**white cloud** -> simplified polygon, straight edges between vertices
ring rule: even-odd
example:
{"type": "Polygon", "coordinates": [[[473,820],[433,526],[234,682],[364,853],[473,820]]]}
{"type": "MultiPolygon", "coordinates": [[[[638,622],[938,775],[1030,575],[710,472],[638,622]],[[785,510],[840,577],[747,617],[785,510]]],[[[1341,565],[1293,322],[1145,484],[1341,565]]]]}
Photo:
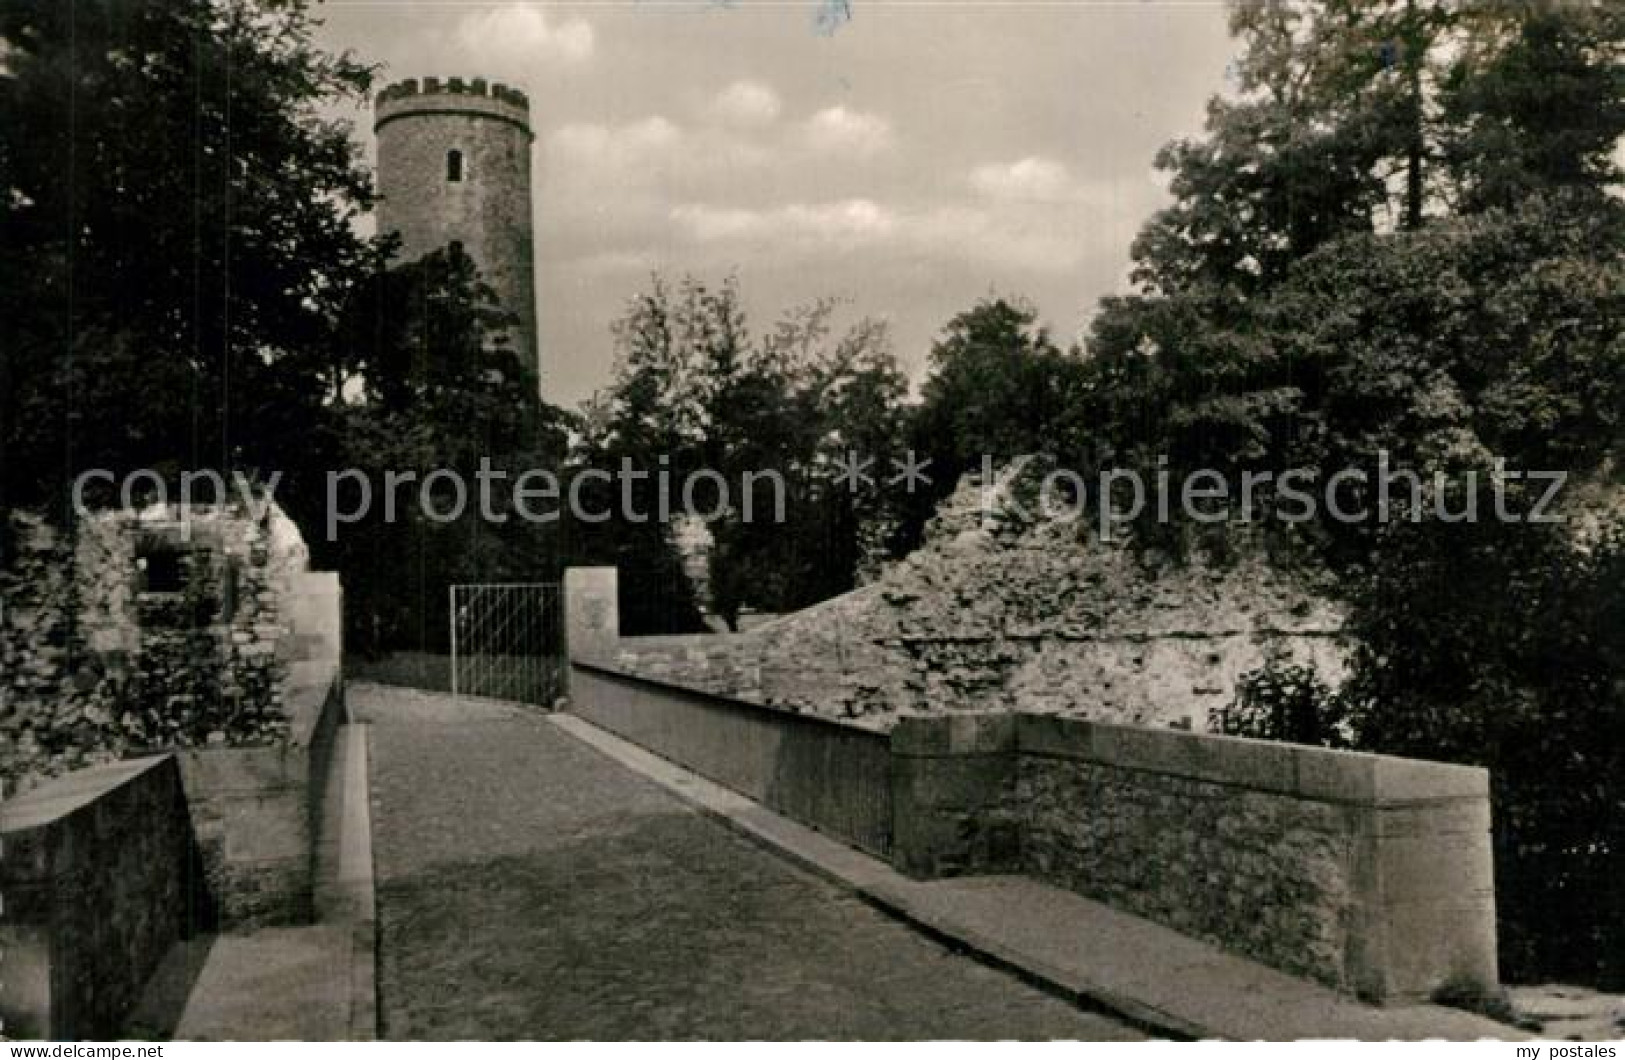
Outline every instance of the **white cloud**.
{"type": "Polygon", "coordinates": [[[845,244],[872,241],[889,237],[897,227],[897,218],[890,210],[868,199],[856,198],[831,203],[793,204],[783,211],[788,222],[795,228],[820,235],[825,239],[845,244]]]}
{"type": "Polygon", "coordinates": [[[824,203],[792,203],[766,210],[715,207],[704,204],[682,204],[671,209],[671,220],[696,242],[758,242],[782,245],[782,241],[849,246],[871,243],[887,238],[896,228],[897,220],[890,210],[870,200],[858,198],[824,203]]]}
{"type": "Polygon", "coordinates": [[[723,122],[743,126],[760,126],[772,123],[780,114],[782,106],[779,96],[771,87],[758,81],[741,80],[733,83],[716,96],[711,105],[711,113],[723,122]]]}
{"type": "Polygon", "coordinates": [[[1062,163],[1039,156],[1028,156],[1012,163],[984,165],[971,170],[969,184],[984,196],[1003,204],[1043,206],[1072,205],[1113,216],[1122,215],[1126,209],[1137,219],[1154,207],[1157,189],[1154,180],[1148,183],[1128,178],[1085,180],[1078,179],[1062,163]]]}
{"type": "Polygon", "coordinates": [[[726,128],[681,126],[657,114],[623,124],[572,123],[560,127],[545,136],[544,147],[548,156],[542,166],[542,179],[560,209],[570,209],[569,202],[599,206],[616,201],[617,194],[635,194],[642,200],[676,201],[712,198],[717,189],[733,189],[744,174],[761,172],[774,161],[773,151],[726,128]]]}
{"type": "Polygon", "coordinates": [[[843,106],[833,106],[820,111],[810,117],[804,125],[803,130],[807,144],[817,151],[867,156],[877,154],[892,145],[892,132],[890,123],[879,115],[851,110],[843,106]]]}
{"type": "Polygon", "coordinates": [[[566,164],[594,168],[606,167],[616,169],[631,165],[645,164],[668,154],[682,141],[682,130],[666,118],[656,115],[616,127],[583,122],[561,126],[549,136],[548,145],[566,164]]]}
{"type": "Polygon", "coordinates": [[[767,216],[759,211],[736,208],[724,208],[701,204],[682,204],[671,208],[671,220],[692,238],[701,242],[714,242],[761,237],[768,227],[767,216]]]}
{"type": "Polygon", "coordinates": [[[582,273],[600,277],[621,274],[643,274],[658,270],[661,264],[660,258],[652,251],[645,249],[633,250],[609,250],[591,254],[575,260],[572,268],[582,273]]]}
{"type": "Polygon", "coordinates": [[[479,58],[483,70],[515,78],[538,65],[560,61],[578,63],[589,59],[594,52],[595,36],[591,23],[579,17],[556,21],[548,16],[543,7],[524,3],[514,3],[464,14],[456,26],[452,37],[460,49],[479,58]]]}
{"type": "Polygon", "coordinates": [[[694,243],[771,253],[775,258],[803,258],[831,252],[863,251],[874,254],[874,261],[895,260],[896,255],[964,265],[973,262],[1010,270],[1053,273],[1075,268],[1087,249],[1087,240],[1072,226],[1053,224],[1053,217],[1035,220],[1008,210],[958,206],[902,210],[861,197],[827,202],[796,202],[761,210],[688,203],[672,208],[669,220],[694,243]]]}
{"type": "Polygon", "coordinates": [[[1079,189],[1064,165],[1051,159],[1030,156],[1012,163],[1000,165],[986,165],[976,168],[970,175],[971,184],[979,191],[994,198],[1036,202],[1058,202],[1077,197],[1079,189]]]}
{"type": "Polygon", "coordinates": [[[1078,266],[1089,246],[1083,231],[1048,214],[1037,219],[1013,210],[952,206],[937,208],[915,217],[911,226],[914,249],[925,256],[958,263],[979,262],[999,269],[1038,273],[1063,273],[1078,266]]]}

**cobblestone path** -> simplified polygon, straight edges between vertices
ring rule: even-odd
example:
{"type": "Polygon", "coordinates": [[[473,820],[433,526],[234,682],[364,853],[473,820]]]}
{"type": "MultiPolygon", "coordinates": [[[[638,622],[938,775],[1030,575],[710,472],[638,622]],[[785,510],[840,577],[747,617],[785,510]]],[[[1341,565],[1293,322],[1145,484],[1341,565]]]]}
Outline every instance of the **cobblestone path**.
{"type": "Polygon", "coordinates": [[[842,891],[742,839],[665,791],[519,708],[363,684],[349,690],[351,709],[370,722],[380,960],[378,971],[383,1035],[393,1039],[1125,1039],[1137,1035],[1109,1018],[1087,1013],[940,946],[842,891]]]}

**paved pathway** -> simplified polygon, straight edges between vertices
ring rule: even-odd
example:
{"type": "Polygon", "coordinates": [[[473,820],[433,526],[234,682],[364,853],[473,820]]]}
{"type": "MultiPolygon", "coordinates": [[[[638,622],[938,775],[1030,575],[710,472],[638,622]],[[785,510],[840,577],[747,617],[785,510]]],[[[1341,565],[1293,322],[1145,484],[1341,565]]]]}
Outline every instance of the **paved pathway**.
{"type": "Polygon", "coordinates": [[[349,689],[350,708],[371,723],[379,943],[379,992],[383,1037],[395,1039],[519,1038],[604,1039],[1129,1039],[1138,1035],[1109,1018],[1091,1014],[945,949],[838,888],[764,851],[536,716],[502,705],[362,684],[349,689]]]}

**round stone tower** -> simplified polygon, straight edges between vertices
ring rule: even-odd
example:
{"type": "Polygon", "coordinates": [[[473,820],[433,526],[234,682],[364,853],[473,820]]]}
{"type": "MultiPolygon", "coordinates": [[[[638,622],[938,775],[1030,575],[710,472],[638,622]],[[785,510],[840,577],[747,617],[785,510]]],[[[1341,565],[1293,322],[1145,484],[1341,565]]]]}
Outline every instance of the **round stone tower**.
{"type": "Polygon", "coordinates": [[[401,80],[376,96],[374,129],[377,145],[378,224],[380,233],[397,232],[401,238],[401,260],[410,261],[455,242],[461,243],[504,306],[520,320],[509,340],[523,362],[540,369],[534,282],[529,105],[524,92],[480,79],[430,78],[401,80]]]}

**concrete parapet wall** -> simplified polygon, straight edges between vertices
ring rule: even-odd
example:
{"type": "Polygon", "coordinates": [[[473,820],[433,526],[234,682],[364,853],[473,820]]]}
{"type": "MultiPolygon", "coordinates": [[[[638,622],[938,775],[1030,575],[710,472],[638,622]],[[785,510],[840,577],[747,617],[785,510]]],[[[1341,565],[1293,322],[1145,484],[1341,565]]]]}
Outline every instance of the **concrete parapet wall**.
{"type": "Polygon", "coordinates": [[[0,803],[0,836],[5,844],[0,879],[5,906],[0,935],[4,966],[0,981],[0,1013],[7,1038],[108,1039],[115,1037],[154,969],[175,941],[208,919],[175,757],[166,755],[84,769],[52,780],[23,797],[0,803]]]}
{"type": "Polygon", "coordinates": [[[889,742],[884,735],[692,690],[688,690],[578,662],[572,671],[572,713],[790,817],[876,855],[890,854],[892,821],[889,742]]]}

